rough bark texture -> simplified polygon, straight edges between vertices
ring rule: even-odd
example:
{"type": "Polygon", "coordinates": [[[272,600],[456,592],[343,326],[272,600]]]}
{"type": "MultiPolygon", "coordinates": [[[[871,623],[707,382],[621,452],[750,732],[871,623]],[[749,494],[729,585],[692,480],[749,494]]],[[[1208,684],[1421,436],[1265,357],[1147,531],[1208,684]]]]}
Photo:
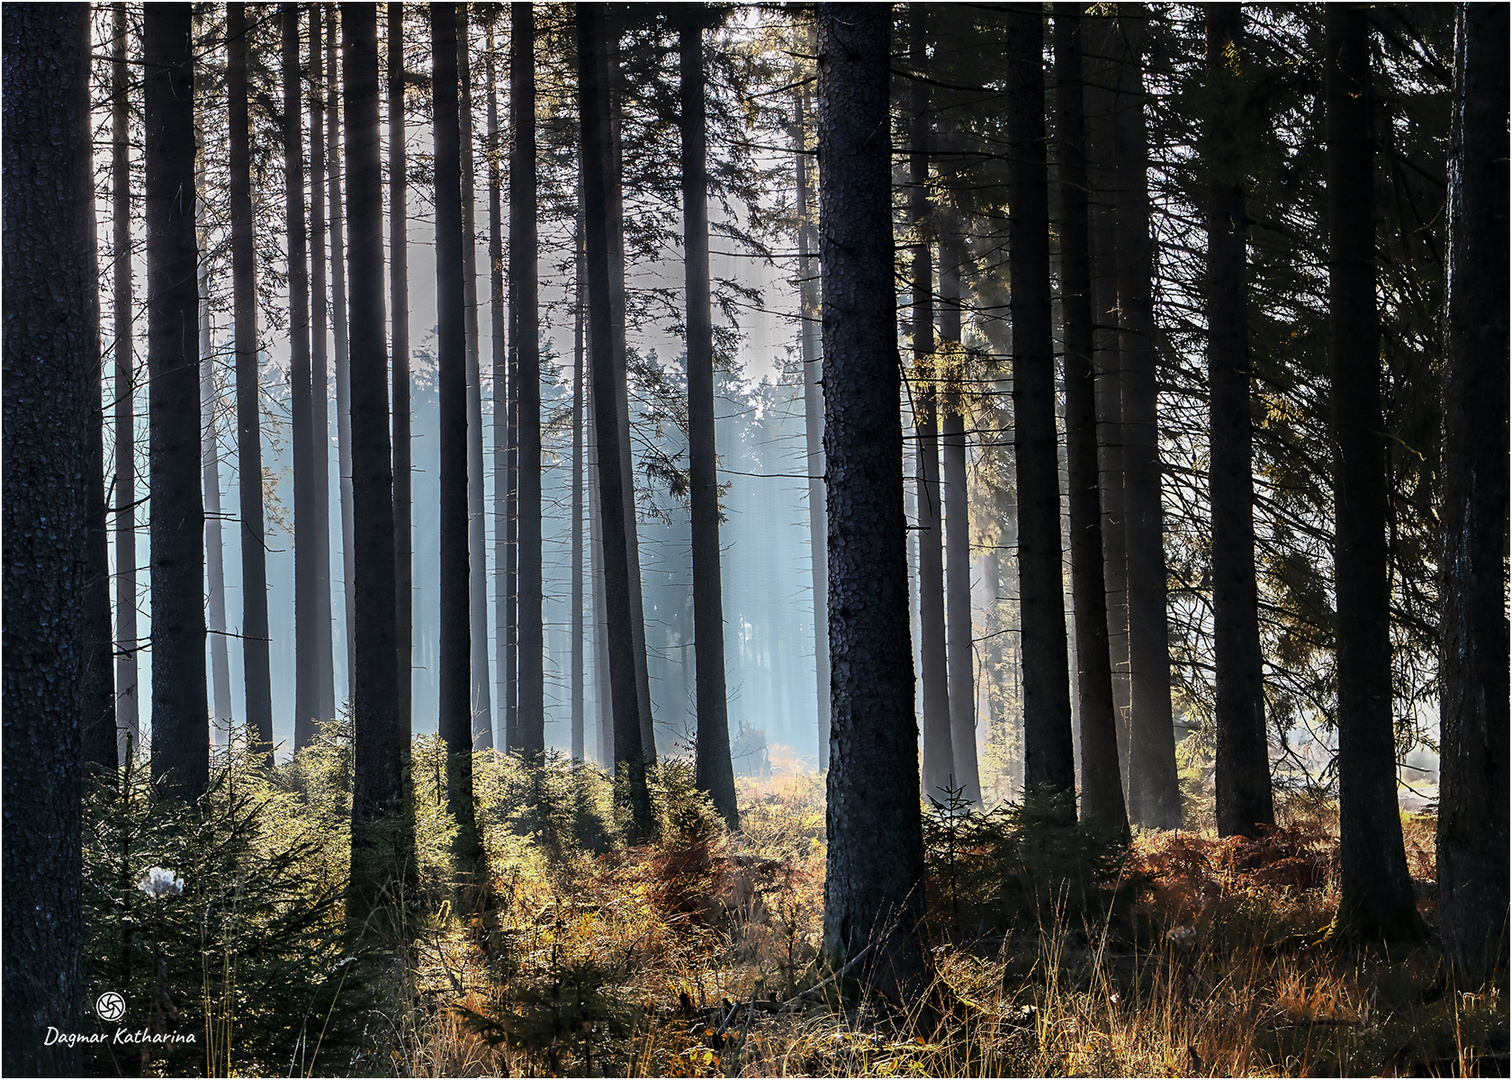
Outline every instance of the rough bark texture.
{"type": "Polygon", "coordinates": [[[440,428],[440,551],[439,732],[447,747],[447,805],[460,826],[453,850],[463,873],[479,870],[483,853],[475,822],[472,774],[473,739],[470,664],[467,495],[467,433],[462,224],[456,6],[436,3],[430,9],[433,69],[438,331],[438,381],[440,428]]]}
{"type": "MultiPolygon", "coordinates": [[[[400,726],[408,734],[412,725],[413,652],[412,584],[411,411],[407,261],[407,199],[403,25],[403,4],[387,4],[387,60],[390,268],[392,462],[395,587],[396,652],[398,667],[398,713],[400,726]]],[[[409,740],[406,734],[404,753],[409,755],[409,740]]]]}
{"type": "Polygon", "coordinates": [[[729,739],[719,531],[719,502],[715,422],[713,334],[710,290],[706,158],[707,146],[701,12],[685,7],[680,13],[680,113],[684,247],[692,557],[697,722],[695,764],[696,781],[732,829],[739,825],[729,739]]]}
{"type": "Polygon", "coordinates": [[[1121,182],[1115,191],[1118,300],[1122,365],[1122,423],[1124,439],[1125,531],[1128,583],[1128,644],[1130,663],[1130,737],[1128,806],[1131,820],[1150,828],[1179,828],[1180,812],[1172,720],[1157,408],[1157,355],[1153,317],[1153,252],[1147,172],[1149,159],[1144,114],[1142,50],[1148,11],[1142,4],[1119,4],[1118,67],[1119,92],[1114,147],[1121,182]]]}
{"type": "Polygon", "coordinates": [[[1238,98],[1243,51],[1240,7],[1211,3],[1207,8],[1207,76],[1211,106],[1203,157],[1209,171],[1207,225],[1210,422],[1210,491],[1215,674],[1216,816],[1219,835],[1256,836],[1258,826],[1275,824],[1269,770],[1254,544],[1250,367],[1247,334],[1247,268],[1244,163],[1240,144],[1243,102],[1238,98]]]}
{"type": "Polygon", "coordinates": [[[519,628],[518,670],[519,748],[532,758],[544,754],[544,646],[542,560],[541,434],[536,173],[535,22],[531,3],[511,4],[511,98],[512,141],[510,199],[510,340],[517,360],[511,367],[517,374],[516,408],[518,451],[518,581],[517,612],[519,628]]]}
{"type": "MultiPolygon", "coordinates": [[[[89,99],[90,18],[84,5],[7,5],[3,26],[4,218],[3,239],[3,408],[4,678],[3,1071],[7,1076],[78,1075],[81,1058],[77,1047],[43,1045],[48,1024],[67,1029],[81,1017],[81,718],[86,641],[82,604],[88,537],[86,430],[95,418],[99,354],[98,321],[80,315],[98,309],[93,176],[89,99]]],[[[148,42],[163,27],[150,15],[148,42]]]]}
{"type": "Polygon", "coordinates": [[[1455,112],[1451,158],[1449,295],[1445,348],[1440,651],[1440,795],[1437,844],[1440,925],[1448,961],[1463,989],[1478,987],[1507,956],[1509,845],[1507,814],[1509,709],[1507,700],[1509,636],[1504,600],[1508,586],[1503,561],[1508,544],[1509,253],[1508,248],[1508,9],[1503,5],[1462,4],[1457,13],[1455,112]]]}
{"type": "Polygon", "coordinates": [[[234,325],[238,463],[243,618],[241,634],[247,723],[255,754],[269,767],[273,762],[273,743],[266,564],[264,535],[257,310],[248,109],[247,30],[244,5],[230,5],[226,13],[229,169],[234,325]]]}
{"type": "Polygon", "coordinates": [[[1341,935],[1388,936],[1421,932],[1405,858],[1398,805],[1390,659],[1390,620],[1385,519],[1387,508],[1386,455],[1380,394],[1379,320],[1376,312],[1371,85],[1368,18],[1363,8],[1338,4],[1325,11],[1325,80],[1329,254],[1329,354],[1333,402],[1334,474],[1338,761],[1340,817],[1340,904],[1334,930],[1341,935]]]}
{"type": "Polygon", "coordinates": [[[196,268],[193,77],[190,9],[165,5],[148,8],[144,16],[146,211],[147,231],[152,633],[152,773],[155,780],[165,778],[176,795],[192,801],[204,793],[208,780],[209,727],[206,705],[204,578],[204,512],[200,486],[200,466],[196,268]]]}
{"type": "Polygon", "coordinates": [[[1011,10],[1006,15],[1011,70],[1008,108],[1010,221],[1009,236],[1010,311],[1013,333],[1014,460],[1019,510],[1018,556],[1023,658],[1025,789],[1043,787],[1074,796],[1075,770],[1071,731],[1067,643],[1062,581],[1058,449],[1055,416],[1055,367],[1051,320],[1049,260],[1048,183],[1046,169],[1042,13],[1037,9],[1011,10]]]}
{"type": "Polygon", "coordinates": [[[347,658],[347,698],[351,698],[355,674],[355,540],[353,529],[352,477],[353,463],[350,426],[349,326],[347,304],[341,168],[339,149],[339,119],[340,81],[337,64],[337,9],[327,9],[328,31],[324,40],[326,77],[325,96],[326,141],[328,152],[326,176],[330,213],[331,320],[333,329],[342,550],[343,554],[344,634],[347,658]]]}
{"type": "Polygon", "coordinates": [[[280,8],[285,186],[284,206],[288,248],[291,424],[292,436],[295,534],[295,686],[294,749],[308,745],[315,735],[319,711],[317,560],[319,547],[314,534],[325,515],[317,513],[315,501],[315,461],[309,301],[299,48],[299,7],[288,3],[280,8]]]}
{"type": "Polygon", "coordinates": [[[890,11],[887,5],[820,5],[819,184],[822,282],[829,574],[828,612],[831,647],[831,735],[826,814],[828,846],[822,953],[836,969],[867,953],[864,965],[883,989],[908,983],[924,964],[916,929],[923,910],[923,849],[918,797],[918,731],[914,716],[903,501],[899,358],[897,352],[888,124],[890,11]]]}
{"type": "Polygon", "coordinates": [[[1080,18],[1074,6],[1060,3],[1055,10],[1054,37],[1056,90],[1058,219],[1064,348],[1069,534],[1076,654],[1076,690],[1080,729],[1081,818],[1126,834],[1128,821],[1118,756],[1116,715],[1111,677],[1099,483],[1096,400],[1093,361],[1094,319],[1092,301],[1080,18]]]}
{"type": "Polygon", "coordinates": [[[579,100],[585,218],[585,261],[587,269],[590,345],[596,445],[601,448],[597,468],[602,541],[609,690],[613,719],[615,767],[625,771],[632,831],[639,838],[649,837],[653,828],[642,739],[645,724],[640,714],[631,624],[632,610],[622,456],[615,450],[620,444],[614,386],[616,379],[611,304],[611,261],[608,214],[610,158],[608,60],[606,55],[603,5],[581,3],[577,9],[579,100]]]}

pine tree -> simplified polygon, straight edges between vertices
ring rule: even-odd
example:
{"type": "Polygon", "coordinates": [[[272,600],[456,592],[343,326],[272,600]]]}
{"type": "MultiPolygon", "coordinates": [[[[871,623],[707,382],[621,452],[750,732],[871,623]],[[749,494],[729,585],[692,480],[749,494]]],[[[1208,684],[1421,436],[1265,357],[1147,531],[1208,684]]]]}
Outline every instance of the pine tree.
{"type": "Polygon", "coordinates": [[[411,458],[411,400],[409,338],[407,234],[407,167],[405,119],[403,4],[387,4],[387,61],[390,256],[393,501],[394,543],[399,723],[407,732],[412,726],[413,655],[413,608],[411,458]]]}

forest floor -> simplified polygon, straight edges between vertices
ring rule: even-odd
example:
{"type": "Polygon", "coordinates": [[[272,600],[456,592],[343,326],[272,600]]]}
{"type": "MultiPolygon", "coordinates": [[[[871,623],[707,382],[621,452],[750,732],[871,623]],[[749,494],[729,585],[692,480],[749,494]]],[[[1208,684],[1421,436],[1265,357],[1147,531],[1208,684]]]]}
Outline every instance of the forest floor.
{"type": "MultiPolygon", "coordinates": [[[[475,757],[475,783],[489,871],[485,885],[460,893],[450,881],[441,748],[434,738],[415,741],[418,873],[406,923],[389,945],[353,958],[338,899],[348,856],[350,738],[337,730],[270,775],[227,768],[198,830],[155,827],[132,782],[93,795],[86,858],[87,994],[120,987],[131,1002],[151,1001],[154,1030],[203,1022],[203,1039],[141,1055],[141,1075],[296,1073],[418,1076],[1507,1075],[1507,977],[1469,993],[1445,987],[1434,933],[1432,816],[1403,814],[1408,860],[1429,934],[1424,941],[1356,948],[1327,938],[1336,901],[1336,811],[1327,798],[1283,797],[1278,828],[1256,841],[1217,838],[1192,814],[1193,831],[1137,834],[1129,847],[1084,828],[1053,825],[1054,811],[1031,800],[984,815],[952,803],[926,813],[926,934],[932,971],[913,1004],[896,1008],[853,981],[826,979],[819,965],[825,857],[823,776],[798,770],[740,783],[741,830],[731,834],[693,787],[690,766],[666,762],[653,772],[659,840],[631,848],[616,832],[611,782],[596,770],[559,761],[533,770],[489,750],[475,757]],[[157,865],[183,873],[184,892],[143,903],[130,883],[157,865]]],[[[91,1072],[140,1071],[132,1059],[90,1058],[91,1072]]]]}

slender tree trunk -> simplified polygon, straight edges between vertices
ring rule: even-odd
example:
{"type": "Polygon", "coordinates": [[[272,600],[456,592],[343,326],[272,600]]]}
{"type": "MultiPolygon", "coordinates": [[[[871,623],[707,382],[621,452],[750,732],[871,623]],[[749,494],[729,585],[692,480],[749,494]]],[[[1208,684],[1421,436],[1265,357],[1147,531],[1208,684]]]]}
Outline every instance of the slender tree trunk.
{"type": "Polygon", "coordinates": [[[829,648],[826,605],[827,585],[826,521],[824,485],[823,426],[824,401],[821,380],[819,268],[817,260],[818,240],[811,188],[806,114],[810,111],[810,89],[806,84],[796,96],[795,137],[797,186],[800,316],[800,355],[803,365],[805,440],[813,601],[814,637],[818,725],[818,763],[821,770],[828,766],[830,735],[829,648]]]}
{"type": "Polygon", "coordinates": [[[512,561],[512,526],[509,515],[514,487],[510,465],[512,449],[510,419],[514,388],[507,369],[510,362],[505,331],[506,307],[502,210],[502,157],[505,149],[499,126],[495,47],[495,21],[488,21],[486,58],[489,164],[489,220],[491,355],[494,402],[492,425],[493,430],[495,607],[496,628],[494,670],[496,692],[503,730],[501,748],[514,751],[519,741],[514,681],[516,632],[514,618],[514,590],[509,572],[512,561]]]}
{"type": "Polygon", "coordinates": [[[640,711],[631,623],[633,618],[623,468],[615,387],[616,378],[611,303],[612,296],[608,180],[612,165],[609,125],[609,73],[603,5],[588,3],[577,7],[579,99],[585,217],[585,254],[589,295],[590,351],[597,446],[608,450],[600,453],[598,467],[604,556],[603,563],[611,703],[613,714],[615,766],[626,771],[632,832],[636,839],[648,838],[653,830],[642,736],[645,726],[640,711]]]}
{"type": "Polygon", "coordinates": [[[350,422],[349,330],[342,211],[342,184],[339,148],[339,105],[341,84],[337,66],[337,22],[334,8],[328,10],[328,32],[324,40],[326,77],[325,102],[326,141],[329,154],[326,173],[330,216],[331,315],[335,349],[335,370],[339,483],[343,559],[344,629],[347,659],[347,698],[353,697],[355,670],[355,538],[353,534],[352,472],[353,468],[350,422]]]}
{"type": "Polygon", "coordinates": [[[295,691],[294,746],[296,751],[312,741],[319,712],[317,643],[317,558],[319,549],[314,534],[319,516],[315,502],[315,460],[309,302],[299,47],[299,6],[291,3],[280,7],[285,195],[285,219],[288,249],[291,411],[295,530],[295,691]]]}
{"type": "Polygon", "coordinates": [[[1065,367],[1069,523],[1080,735],[1081,791],[1080,809],[1082,818],[1127,835],[1128,821],[1118,758],[1117,727],[1111,675],[1099,481],[1096,398],[1093,364],[1094,321],[1090,258],[1080,19],[1074,6],[1060,3],[1055,10],[1055,47],[1060,255],[1065,367]]]}
{"type": "Polygon", "coordinates": [[[517,601],[519,674],[518,697],[520,748],[532,759],[544,754],[544,628],[543,624],[540,371],[539,343],[535,112],[535,23],[532,3],[515,3],[511,5],[511,97],[512,141],[510,203],[510,285],[511,341],[516,359],[517,391],[512,397],[516,408],[518,457],[517,505],[519,575],[517,601]]]}
{"type": "Polygon", "coordinates": [[[584,333],[583,254],[582,243],[583,223],[580,209],[574,231],[575,265],[571,484],[570,571],[570,666],[569,677],[571,754],[574,761],[586,761],[585,704],[585,644],[583,544],[584,480],[584,333]]]}
{"type": "Polygon", "coordinates": [[[413,663],[413,611],[411,461],[411,403],[408,306],[406,128],[404,76],[403,4],[387,4],[387,61],[390,253],[392,423],[395,616],[398,681],[398,713],[407,759],[412,721],[413,663]]]}
{"type": "Polygon", "coordinates": [[[680,114],[685,271],[688,410],[697,725],[695,766],[697,787],[706,792],[731,829],[739,826],[729,739],[719,533],[719,501],[715,426],[713,337],[710,293],[706,158],[707,146],[701,12],[686,7],[679,12],[681,110],[680,114]]]}
{"type": "MultiPolygon", "coordinates": [[[[90,352],[94,366],[87,397],[91,418],[87,432],[86,483],[88,526],[83,616],[87,651],[83,675],[82,752],[85,761],[112,775],[120,761],[116,715],[109,551],[110,540],[104,477],[104,451],[103,366],[100,342],[101,319],[97,292],[83,318],[92,328],[92,348],[90,352]]],[[[92,234],[87,259],[98,273],[97,241],[92,234]]]]}
{"type": "Polygon", "coordinates": [[[1257,835],[1257,826],[1274,824],[1267,742],[1255,571],[1250,373],[1247,333],[1247,226],[1238,78],[1244,55],[1240,7],[1214,3],[1206,8],[1207,66],[1211,100],[1219,111],[1210,122],[1205,157],[1209,170],[1207,231],[1210,417],[1210,501],[1212,528],[1212,591],[1215,657],[1216,813],[1219,835],[1257,835]]]}
{"type": "Polygon", "coordinates": [[[321,76],[321,33],[322,5],[311,5],[308,69],[311,85],[310,118],[310,211],[312,317],[313,321],[310,386],[314,487],[311,530],[307,533],[315,548],[314,646],[316,722],[330,722],[336,718],[330,537],[329,444],[329,374],[327,344],[326,227],[324,203],[325,139],[322,123],[323,80],[321,76]]]}
{"type": "Polygon", "coordinates": [[[828,842],[823,949],[826,962],[838,970],[870,950],[865,966],[873,984],[898,995],[924,968],[916,927],[922,915],[923,848],[917,789],[919,768],[913,694],[901,471],[902,461],[889,156],[889,8],[885,5],[824,5],[820,5],[819,141],[822,292],[826,311],[823,333],[828,530],[832,729],[826,820],[828,842]]]}
{"type": "Polygon", "coordinates": [[[229,5],[226,14],[231,239],[236,368],[237,438],[243,605],[242,644],[248,733],[254,755],[270,767],[273,762],[273,740],[261,454],[259,354],[249,135],[246,22],[244,5],[229,5]]]}
{"type": "Polygon", "coordinates": [[[1448,961],[1461,988],[1476,988],[1507,960],[1508,880],[1508,815],[1485,810],[1505,806],[1508,776],[1508,624],[1503,602],[1507,586],[1503,557],[1508,545],[1509,252],[1508,247],[1508,12],[1505,6],[1463,4],[1457,8],[1455,113],[1450,166],[1450,269],[1445,344],[1441,620],[1440,624],[1441,762],[1437,848],[1440,922],[1448,961]]]}
{"type": "Polygon", "coordinates": [[[945,799],[947,790],[957,787],[950,721],[944,602],[945,595],[937,397],[933,292],[934,288],[930,238],[934,228],[928,200],[930,119],[930,101],[923,79],[929,65],[926,58],[927,7],[910,6],[910,63],[919,77],[914,80],[909,100],[910,164],[909,214],[915,236],[911,254],[912,302],[913,395],[918,469],[916,478],[919,552],[920,644],[923,736],[922,789],[926,797],[945,799]]]}
{"type": "Polygon", "coordinates": [[[1340,4],[1325,10],[1325,80],[1329,254],[1329,354],[1333,398],[1336,630],[1338,702],[1340,849],[1340,904],[1333,929],[1341,935],[1384,936],[1421,933],[1405,859],[1398,804],[1390,654],[1390,619],[1385,518],[1387,509],[1386,454],[1380,398],[1379,320],[1376,312],[1371,82],[1368,21],[1364,8],[1340,4]]]}
{"type": "Polygon", "coordinates": [[[1125,538],[1128,572],[1128,644],[1130,660],[1130,710],[1129,808],[1131,820],[1148,827],[1172,829],[1180,826],[1180,802],[1176,771],[1171,700],[1157,408],[1157,362],[1152,308],[1153,258],[1147,178],[1148,156],[1143,110],[1144,95],[1141,51],[1149,12],[1142,4],[1119,5],[1119,106],[1115,131],[1115,155],[1121,179],[1116,194],[1118,308],[1121,312],[1122,400],[1125,479],[1125,538]]]}
{"type": "MultiPolygon", "coordinates": [[[[234,722],[231,703],[225,595],[224,555],[219,458],[219,440],[216,415],[219,401],[214,374],[215,354],[210,311],[210,289],[209,244],[204,228],[206,208],[203,198],[196,199],[198,258],[197,274],[201,476],[205,516],[205,546],[203,554],[206,579],[206,614],[210,656],[211,736],[215,745],[228,745],[234,722]]],[[[196,175],[203,182],[202,170],[196,175]]]]}
{"type": "MultiPolygon", "coordinates": [[[[602,512],[599,502],[598,446],[594,429],[596,413],[594,405],[591,369],[586,370],[585,403],[587,410],[585,438],[590,440],[587,473],[589,532],[589,578],[592,588],[594,651],[595,712],[600,763],[607,770],[613,771],[615,767],[614,730],[609,669],[607,608],[606,603],[602,527],[602,512]]],[[[585,276],[579,278],[582,286],[586,333],[588,296],[585,276]]]]}
{"type": "Polygon", "coordinates": [[[353,767],[351,883],[347,908],[348,923],[361,921],[414,862],[414,844],[404,783],[404,758],[409,736],[398,709],[393,513],[387,377],[388,347],[385,334],[377,5],[342,4],[343,68],[348,213],[351,247],[350,417],[352,434],[355,589],[354,763],[353,767]]]}
{"type": "MultiPolygon", "coordinates": [[[[6,8],[3,26],[3,119],[6,130],[3,182],[3,424],[5,451],[3,498],[4,697],[3,1070],[7,1076],[78,1075],[81,1058],[78,1047],[46,1042],[48,1026],[82,1023],[81,932],[82,803],[81,716],[87,704],[83,681],[89,645],[84,598],[91,511],[86,476],[94,464],[86,433],[98,415],[99,319],[90,110],[90,9],[83,5],[12,4],[6,8]]],[[[149,12],[145,39],[149,56],[167,58],[161,16],[149,12]]],[[[151,135],[161,133],[161,113],[148,111],[149,166],[156,166],[151,135]]],[[[160,103],[157,84],[148,83],[148,108],[160,103]]],[[[191,207],[184,207],[191,255],[193,246],[191,207]]],[[[188,11],[183,9],[184,44],[188,42],[188,11]]],[[[189,322],[193,321],[191,272],[189,322]]]]}
{"type": "Polygon", "coordinates": [[[204,581],[204,509],[199,485],[198,362],[192,328],[197,322],[193,81],[193,56],[190,8],[165,5],[146,8],[144,17],[146,210],[147,224],[152,613],[152,774],[180,797],[192,801],[204,794],[208,781],[209,736],[206,709],[204,581]]]}
{"type": "Polygon", "coordinates": [[[459,826],[453,850],[463,875],[481,870],[482,852],[473,803],[472,760],[473,738],[471,694],[467,498],[467,439],[463,232],[456,6],[436,3],[430,7],[433,77],[438,329],[438,379],[440,427],[440,678],[439,731],[447,746],[447,807],[459,826]]]}
{"type": "Polygon", "coordinates": [[[113,295],[115,390],[115,519],[117,652],[116,689],[118,752],[122,761],[139,746],[141,733],[139,700],[137,599],[135,390],[131,232],[131,193],[126,4],[112,4],[114,41],[112,73],[113,295]]]}
{"type": "Polygon", "coordinates": [[[1010,10],[1006,16],[1012,74],[1009,103],[1009,193],[1014,212],[1009,221],[1011,314],[1013,333],[1014,471],[1020,511],[1018,553],[1024,680],[1025,790],[1040,786],[1074,795],[1074,753],[1072,743],[1061,552],[1059,475],[1055,407],[1055,371],[1049,271],[1048,185],[1046,172],[1042,12],[1038,9],[1010,10]]]}
{"type": "Polygon", "coordinates": [[[467,376],[469,605],[471,628],[471,685],[475,750],[495,747],[488,653],[486,549],[480,350],[477,289],[474,160],[470,58],[470,28],[467,4],[457,7],[458,26],[457,61],[460,92],[460,124],[465,332],[467,376]]]}

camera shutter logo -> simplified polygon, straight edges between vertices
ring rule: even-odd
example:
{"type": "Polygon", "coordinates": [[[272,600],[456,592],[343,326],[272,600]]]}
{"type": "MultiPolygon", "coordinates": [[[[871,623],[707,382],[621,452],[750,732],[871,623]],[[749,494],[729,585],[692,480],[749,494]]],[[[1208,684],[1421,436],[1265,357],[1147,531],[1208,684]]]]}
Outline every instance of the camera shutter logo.
{"type": "Polygon", "coordinates": [[[126,1005],[123,995],[114,991],[107,991],[96,998],[95,1007],[97,1015],[102,1019],[108,1022],[115,1022],[125,1015],[126,1005]]]}

